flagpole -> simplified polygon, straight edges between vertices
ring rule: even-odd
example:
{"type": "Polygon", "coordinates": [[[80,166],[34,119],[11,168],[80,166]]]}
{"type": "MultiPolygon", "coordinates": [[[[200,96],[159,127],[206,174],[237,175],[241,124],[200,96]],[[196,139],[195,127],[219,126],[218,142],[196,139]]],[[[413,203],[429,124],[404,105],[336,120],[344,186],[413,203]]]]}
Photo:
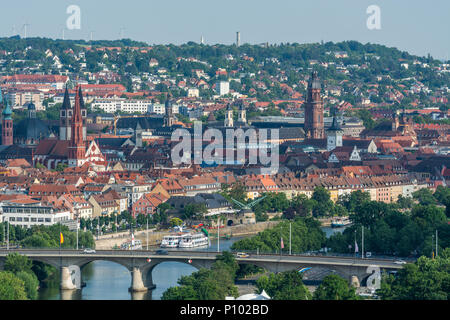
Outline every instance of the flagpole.
{"type": "Polygon", "coordinates": [[[291,234],[292,236],[291,227],[291,222],[290,225],[290,231],[289,246],[289,255],[291,255],[291,234]]]}
{"type": "Polygon", "coordinates": [[[60,256],[61,254],[61,221],[60,223],[60,236],[59,251],[60,256]]]}
{"type": "Polygon", "coordinates": [[[364,226],[362,226],[362,254],[361,258],[364,259],[364,226]]]}
{"type": "Polygon", "coordinates": [[[220,217],[218,216],[217,232],[217,251],[220,252],[220,217]]]}

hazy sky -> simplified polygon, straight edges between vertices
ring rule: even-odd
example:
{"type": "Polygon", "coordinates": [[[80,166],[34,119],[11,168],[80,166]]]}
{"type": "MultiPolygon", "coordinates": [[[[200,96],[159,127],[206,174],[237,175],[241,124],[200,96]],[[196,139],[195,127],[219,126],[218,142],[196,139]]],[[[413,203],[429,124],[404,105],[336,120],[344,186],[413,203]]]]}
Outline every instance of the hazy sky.
{"type": "Polygon", "coordinates": [[[120,39],[121,31],[125,37],[146,42],[150,44],[185,43],[189,41],[199,42],[202,34],[207,44],[225,43],[230,44],[235,42],[237,30],[241,32],[241,43],[255,44],[264,42],[275,43],[297,42],[301,43],[352,40],[382,44],[422,56],[430,53],[434,58],[446,59],[450,58],[450,0],[444,0],[246,0],[58,0],[17,0],[13,1],[1,1],[0,36],[11,36],[14,28],[16,34],[24,35],[24,23],[29,24],[27,31],[29,37],[39,37],[62,38],[62,31],[69,16],[66,12],[68,5],[78,5],[81,10],[81,30],[65,30],[65,39],[89,39],[92,31],[94,40],[105,39],[120,39]],[[381,10],[381,30],[369,30],[365,24],[369,16],[365,11],[369,5],[378,5],[381,10]]]}

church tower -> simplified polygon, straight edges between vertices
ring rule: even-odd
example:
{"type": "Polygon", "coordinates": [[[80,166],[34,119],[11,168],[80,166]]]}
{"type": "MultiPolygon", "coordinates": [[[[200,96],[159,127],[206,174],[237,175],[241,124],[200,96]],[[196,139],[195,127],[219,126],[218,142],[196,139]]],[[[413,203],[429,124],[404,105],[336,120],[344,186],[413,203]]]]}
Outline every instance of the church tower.
{"type": "Polygon", "coordinates": [[[173,113],[172,102],[170,98],[170,94],[169,93],[165,102],[165,112],[164,123],[164,127],[170,127],[172,126],[174,122],[173,113]]]}
{"type": "Polygon", "coordinates": [[[134,131],[134,138],[135,146],[139,148],[142,148],[143,146],[142,133],[143,131],[141,126],[138,120],[136,127],[134,131]]]}
{"type": "Polygon", "coordinates": [[[325,138],[324,129],[324,121],[323,114],[324,104],[320,94],[321,92],[321,85],[316,70],[312,74],[308,84],[307,100],[305,106],[305,122],[304,127],[307,138],[314,139],[321,139],[325,138]]]}
{"type": "Polygon", "coordinates": [[[238,121],[244,123],[248,122],[247,121],[246,116],[246,111],[243,105],[243,102],[240,106],[238,116],[238,121]]]}
{"type": "Polygon", "coordinates": [[[78,88],[77,89],[74,108],[73,111],[73,115],[71,121],[71,136],[69,148],[69,155],[68,155],[70,167],[80,166],[84,164],[85,160],[86,146],[83,137],[83,120],[81,110],[81,99],[78,88]]]}
{"type": "Polygon", "coordinates": [[[63,103],[60,110],[60,123],[59,140],[70,140],[71,134],[71,119],[73,115],[73,111],[71,106],[70,99],[67,86],[66,85],[63,103]]]}
{"type": "Polygon", "coordinates": [[[342,147],[343,145],[343,141],[342,139],[343,135],[343,131],[340,126],[337,120],[336,116],[334,116],[332,125],[327,131],[327,151],[329,151],[333,150],[337,147],[342,147]]]}
{"type": "MultiPolygon", "coordinates": [[[[12,111],[8,103],[7,99],[3,100],[2,122],[2,145],[12,145],[13,143],[13,126],[12,111]]],[[[1,91],[0,93],[0,100],[1,98],[1,91]]]]}
{"type": "MultiPolygon", "coordinates": [[[[72,119],[74,110],[71,105],[70,98],[67,86],[66,85],[65,91],[64,98],[62,106],[60,110],[60,129],[59,134],[60,140],[71,140],[72,132],[72,119]]],[[[87,122],[87,110],[85,107],[83,97],[82,98],[81,85],[76,90],[79,97],[80,102],[80,106],[82,121],[82,125],[83,139],[86,140],[87,134],[86,124],[87,122]]]]}
{"type": "Polygon", "coordinates": [[[226,111],[225,119],[224,122],[224,126],[227,127],[234,127],[233,114],[233,108],[232,110],[231,105],[229,105],[226,111]]]}

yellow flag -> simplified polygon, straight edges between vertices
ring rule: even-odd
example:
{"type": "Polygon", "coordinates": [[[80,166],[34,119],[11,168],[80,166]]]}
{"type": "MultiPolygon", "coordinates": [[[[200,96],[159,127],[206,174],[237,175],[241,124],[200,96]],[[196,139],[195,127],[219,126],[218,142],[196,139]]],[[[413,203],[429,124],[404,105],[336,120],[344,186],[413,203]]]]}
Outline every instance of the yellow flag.
{"type": "Polygon", "coordinates": [[[64,242],[64,238],[62,233],[60,233],[60,243],[63,244],[64,242]]]}

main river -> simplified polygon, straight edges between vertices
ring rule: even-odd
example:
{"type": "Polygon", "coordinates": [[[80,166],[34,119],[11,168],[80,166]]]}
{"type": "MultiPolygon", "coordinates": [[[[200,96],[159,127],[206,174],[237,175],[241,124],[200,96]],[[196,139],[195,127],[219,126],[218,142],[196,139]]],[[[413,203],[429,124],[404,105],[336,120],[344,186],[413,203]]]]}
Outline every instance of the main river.
{"type": "MultiPolygon", "coordinates": [[[[39,289],[39,300],[57,300],[61,299],[82,300],[128,300],[132,299],[159,300],[164,292],[170,287],[177,285],[178,279],[182,276],[189,275],[197,269],[187,264],[172,262],[164,262],[155,267],[152,274],[153,283],[157,286],[155,289],[146,293],[131,294],[128,290],[131,283],[131,274],[125,267],[115,263],[106,261],[95,261],[85,266],[82,271],[82,281],[87,284],[82,290],[78,290],[71,292],[64,292],[62,297],[59,287],[58,275],[56,275],[54,281],[49,281],[49,287],[39,289]]],[[[234,242],[241,238],[233,238],[228,240],[221,239],[219,243],[221,251],[229,249],[234,242]]],[[[341,232],[346,228],[335,228],[323,227],[322,230],[326,233],[327,237],[336,232],[341,232]]],[[[213,240],[210,247],[201,250],[217,250],[217,240],[213,240]]]]}

